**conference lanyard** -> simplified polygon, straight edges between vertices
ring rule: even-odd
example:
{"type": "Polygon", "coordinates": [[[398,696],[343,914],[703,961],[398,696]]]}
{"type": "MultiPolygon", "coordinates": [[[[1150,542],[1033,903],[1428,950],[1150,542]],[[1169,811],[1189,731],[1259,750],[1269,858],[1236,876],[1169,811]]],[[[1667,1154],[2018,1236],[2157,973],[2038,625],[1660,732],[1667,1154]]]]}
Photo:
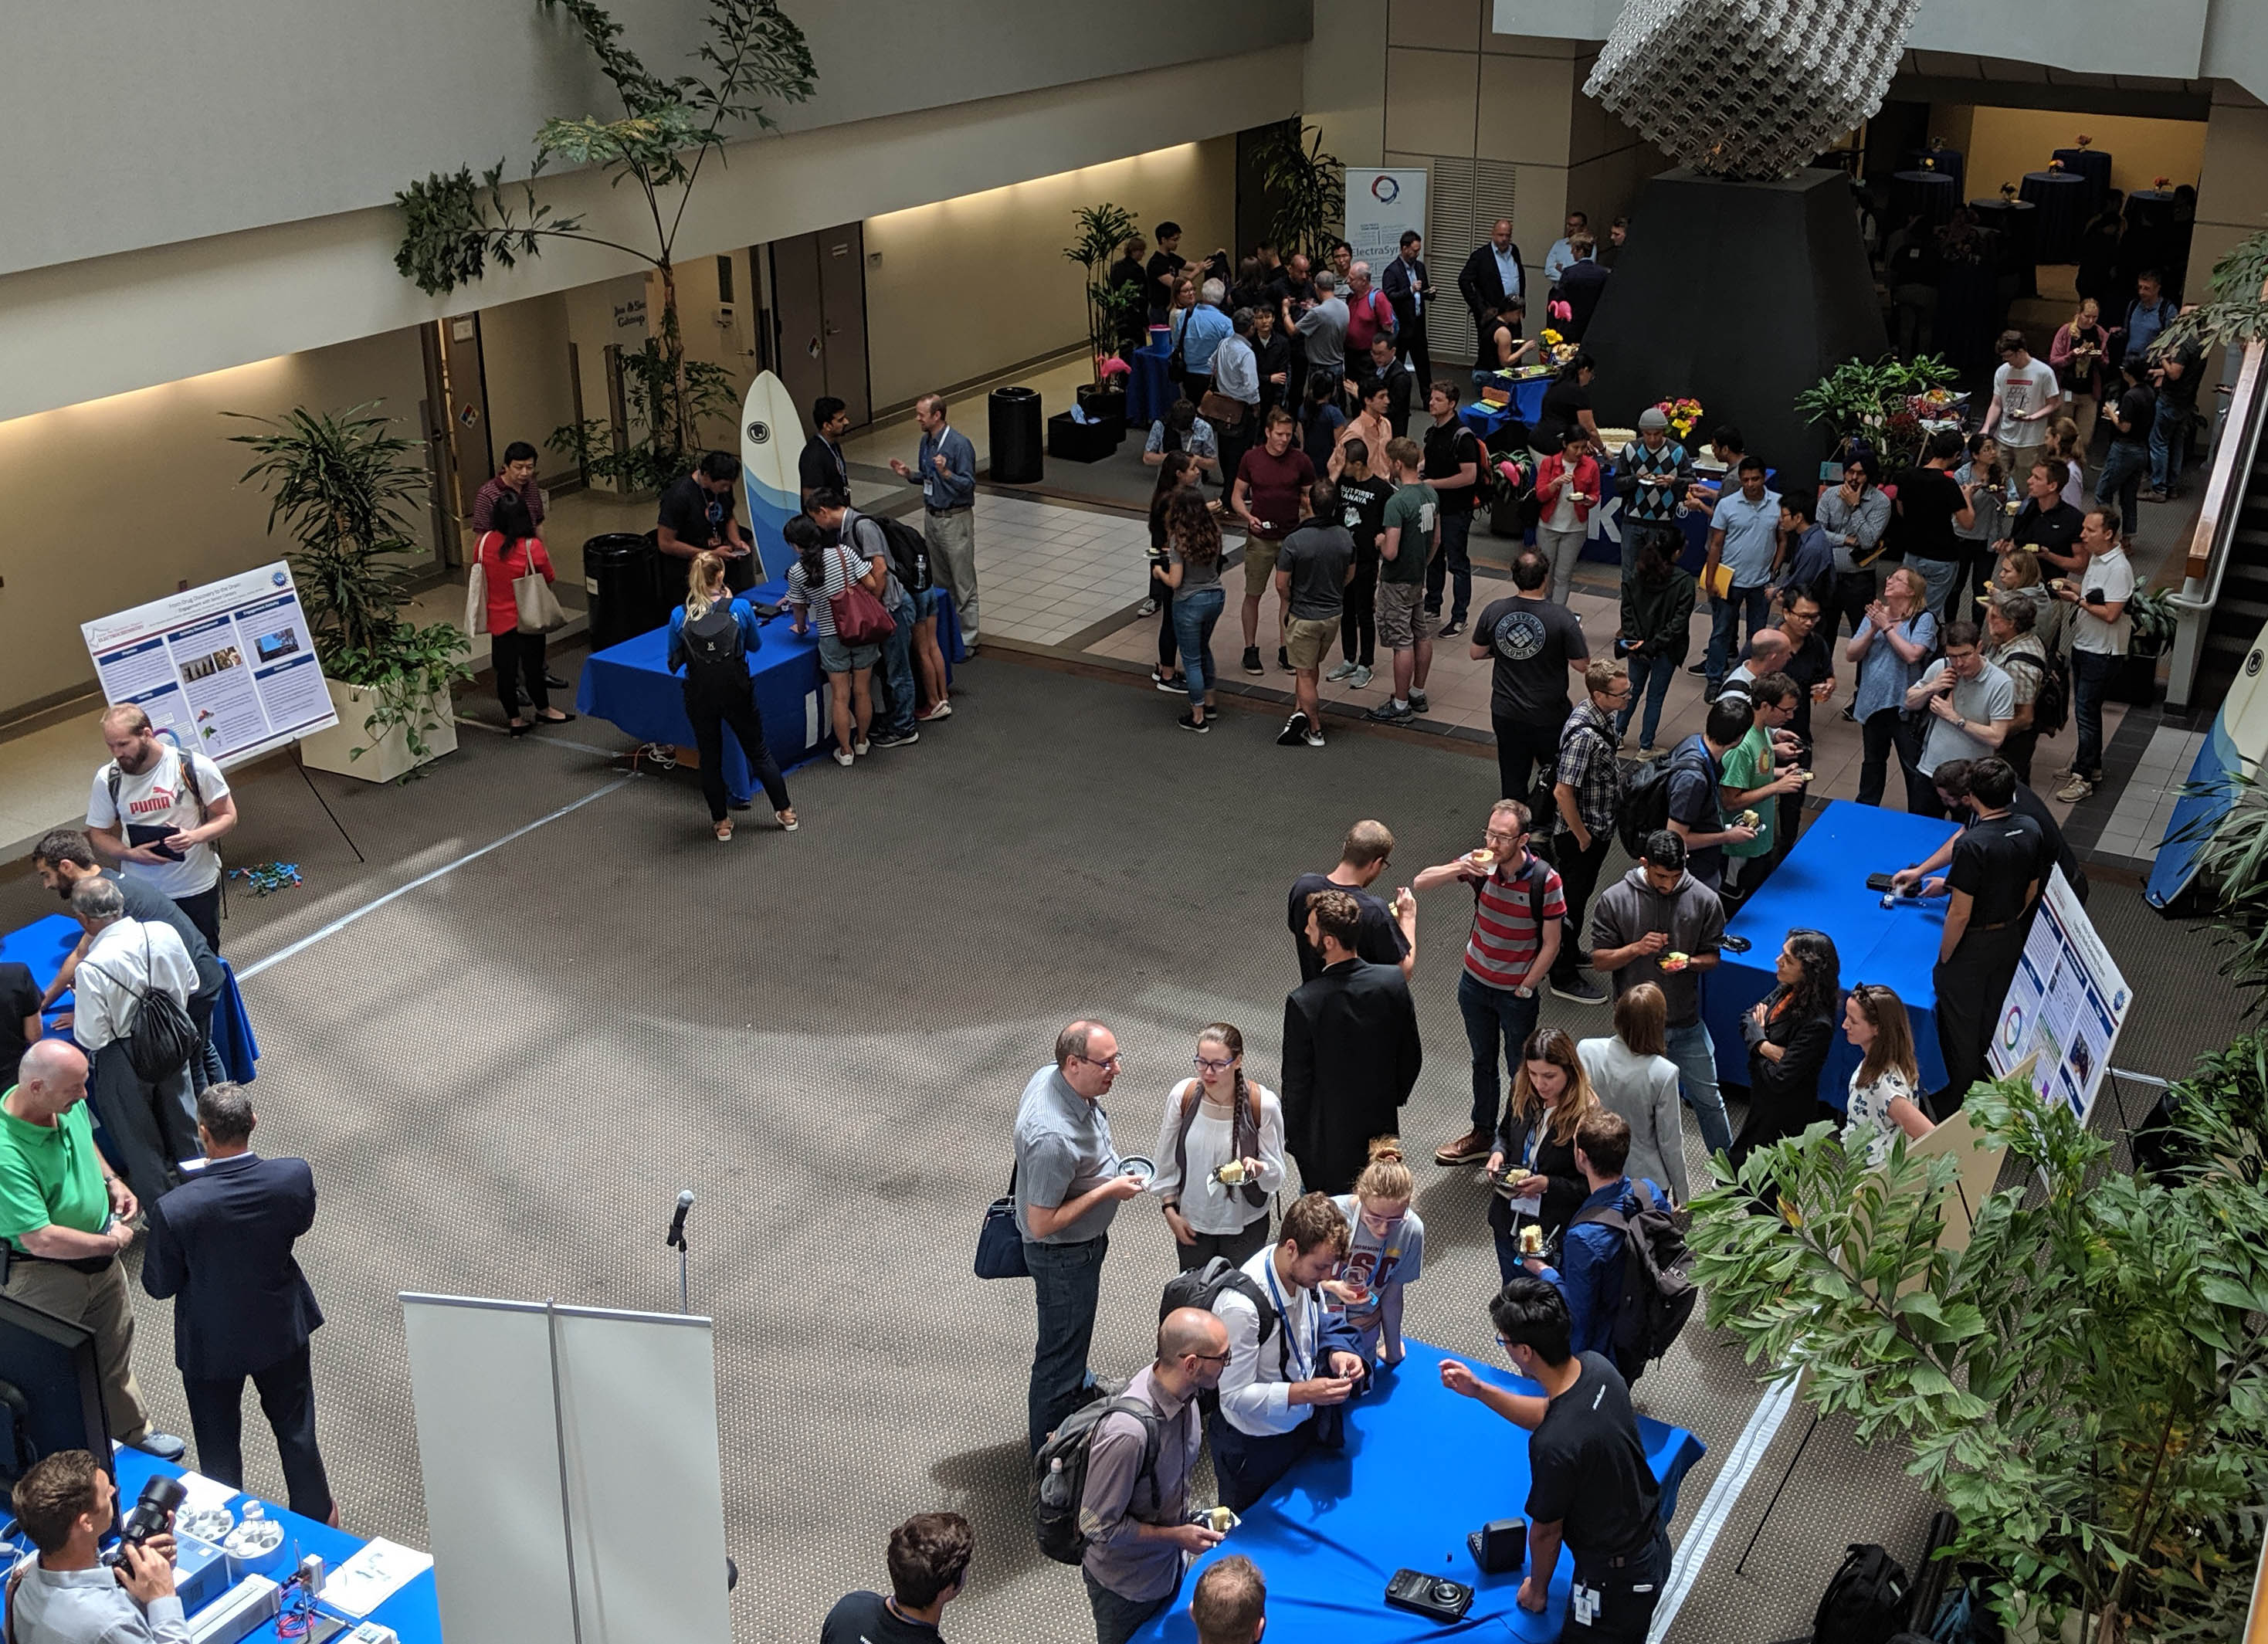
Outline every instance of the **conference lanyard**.
{"type": "MultiPolygon", "coordinates": [[[[1299,1374],[1287,1375],[1288,1380],[1295,1382],[1307,1379],[1314,1371],[1320,1344],[1320,1303],[1311,1298],[1306,1310],[1306,1324],[1308,1339],[1303,1354],[1299,1353],[1296,1347],[1292,1367],[1299,1374]]],[[[1277,1279],[1275,1260],[1272,1255],[1264,1266],[1273,1301],[1287,1341],[1292,1340],[1291,1319],[1277,1279]]]]}

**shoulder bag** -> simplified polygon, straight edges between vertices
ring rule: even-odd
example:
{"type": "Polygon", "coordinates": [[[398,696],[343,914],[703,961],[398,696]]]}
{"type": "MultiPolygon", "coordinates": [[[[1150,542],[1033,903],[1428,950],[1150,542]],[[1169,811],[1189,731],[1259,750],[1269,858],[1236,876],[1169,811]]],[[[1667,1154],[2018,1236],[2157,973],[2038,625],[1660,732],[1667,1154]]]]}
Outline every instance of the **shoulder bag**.
{"type": "Polygon", "coordinates": [[[845,582],[843,590],[828,599],[837,640],[847,645],[878,645],[895,632],[895,621],[859,579],[866,574],[865,563],[837,544],[836,552],[843,557],[845,582]]]}
{"type": "Polygon", "coordinates": [[[983,1221],[974,1265],[975,1276],[985,1279],[1023,1278],[1031,1276],[1024,1254],[1022,1236],[1015,1218],[1014,1198],[1016,1170],[1012,1166],[1008,1191],[988,1206],[983,1221]]]}
{"type": "Polygon", "coordinates": [[[513,580],[512,588],[518,616],[517,631],[526,634],[552,633],[563,626],[567,619],[547,579],[536,566],[534,539],[526,540],[526,572],[513,580]]]}
{"type": "Polygon", "coordinates": [[[462,630],[469,637],[489,632],[487,616],[487,581],[484,560],[476,548],[475,557],[468,567],[465,616],[462,630]]]}

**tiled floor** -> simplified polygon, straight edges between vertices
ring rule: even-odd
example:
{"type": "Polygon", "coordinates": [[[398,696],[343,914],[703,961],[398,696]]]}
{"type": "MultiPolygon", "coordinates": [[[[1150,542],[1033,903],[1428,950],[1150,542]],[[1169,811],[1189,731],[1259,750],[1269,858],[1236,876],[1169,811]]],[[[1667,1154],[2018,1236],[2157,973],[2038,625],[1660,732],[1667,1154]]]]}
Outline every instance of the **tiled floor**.
{"type": "Polygon", "coordinates": [[[2155,731],[2140,761],[2126,780],[2110,818],[2097,844],[2101,850],[2141,860],[2154,859],[2206,732],[2161,726],[2155,731]]]}
{"type": "Polygon", "coordinates": [[[983,637],[1055,645],[1133,606],[1145,595],[1147,589],[1147,522],[1123,515],[979,492],[975,523],[983,637]]]}

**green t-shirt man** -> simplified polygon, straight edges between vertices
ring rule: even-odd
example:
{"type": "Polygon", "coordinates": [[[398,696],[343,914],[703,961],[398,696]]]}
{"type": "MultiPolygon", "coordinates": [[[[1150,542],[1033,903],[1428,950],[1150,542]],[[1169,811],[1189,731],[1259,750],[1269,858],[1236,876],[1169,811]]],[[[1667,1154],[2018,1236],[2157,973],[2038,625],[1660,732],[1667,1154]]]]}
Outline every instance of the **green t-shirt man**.
{"type": "Polygon", "coordinates": [[[21,1250],[20,1235],[51,1225],[89,1234],[100,1234],[110,1220],[110,1202],[96,1150],[86,1102],[79,1101],[58,1117],[51,1128],[33,1124],[0,1110],[0,1235],[21,1250]]]}
{"type": "Polygon", "coordinates": [[[1381,539],[1382,548],[1385,532],[1399,527],[1401,534],[1395,559],[1381,558],[1378,576],[1381,582],[1406,585],[1423,583],[1439,515],[1439,495],[1432,486],[1420,483],[1402,484],[1387,501],[1383,515],[1381,539]]]}
{"type": "MultiPolygon", "coordinates": [[[[1724,757],[1720,787],[1738,793],[1749,791],[1769,785],[1777,776],[1769,730],[1757,724],[1724,757]]],[[[1760,858],[1771,851],[1778,800],[1775,796],[1754,802],[1749,808],[1756,812],[1757,833],[1748,844],[1728,844],[1724,847],[1727,856],[1742,859],[1760,858]]],[[[1727,812],[1727,822],[1736,819],[1732,813],[1727,812]]]]}

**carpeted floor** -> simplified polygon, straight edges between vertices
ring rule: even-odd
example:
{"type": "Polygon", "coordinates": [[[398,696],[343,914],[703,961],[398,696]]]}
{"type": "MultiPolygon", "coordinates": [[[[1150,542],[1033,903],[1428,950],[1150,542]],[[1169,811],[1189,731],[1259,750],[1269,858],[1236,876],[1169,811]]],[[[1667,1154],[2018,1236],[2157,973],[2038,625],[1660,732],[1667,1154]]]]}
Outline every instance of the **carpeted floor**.
{"type": "MultiPolygon", "coordinates": [[[[1013,1102],[1064,1020],[1094,1014],[1116,1029],[1128,1065],[1108,1104],[1123,1137],[1146,1141],[1202,1021],[1223,1017],[1245,1028],[1255,1075],[1273,1084],[1283,994],[1298,979],[1282,913],[1289,878],[1330,863],[1347,822],[1376,815],[1397,830],[1394,883],[1474,844],[1495,785],[1492,762],[1415,739],[1348,734],[1321,756],[1273,747],[1274,719],[1231,711],[1204,739],[1178,731],[1143,689],[995,660],[966,669],[954,718],[847,772],[823,762],[790,777],[804,829],[789,837],[754,822],[727,847],[711,841],[691,774],[622,776],[611,727],[585,722],[520,741],[468,726],[461,752],[399,789],[314,777],[364,863],[288,763],[246,773],[232,859],[296,861],[304,888],[232,906],[226,933],[263,1046],[260,1145],[314,1161],[322,1211],[300,1251],[330,1321],[315,1342],[321,1432],[349,1527],[422,1544],[425,1529],[397,1290],[416,1289],[646,1309],[675,1304],[675,1265],[660,1236],[677,1189],[694,1186],[693,1305],[715,1316],[728,1543],[744,1574],[733,1611],[740,1640],[806,1640],[841,1591],[881,1582],[884,1534],[909,1511],[950,1506],[976,1523],[978,1559],[947,1634],[987,1644],[1064,1644],[1088,1635],[1078,1577],[1038,1558],[1024,1519],[1023,1397],[1033,1321],[1027,1287],[975,1281],[968,1265],[981,1209],[1005,1183],[1013,1102]],[[331,922],[547,816],[521,837],[287,954],[331,922]]],[[[1928,1508],[1891,1455],[1859,1456],[1832,1423],[1815,1438],[1745,1576],[1731,1569],[1809,1420],[1798,1411],[1771,1441],[1669,1636],[1697,1644],[1747,1644],[1800,1634],[1845,1541],[1875,1540],[1917,1557],[1928,1508]]],[[[1476,1182],[1421,1163],[1420,1198],[1435,1257],[1409,1301],[1411,1333],[1469,1353],[1491,1351],[1483,1307],[1496,1281],[1476,1182]]],[[[1643,1409],[1698,1432],[1712,1451],[1686,1487],[1677,1534],[1687,1535],[1759,1398],[1755,1375],[1698,1324],[1638,1390],[1643,1409]]],[[[1404,1124],[1417,1157],[1462,1125],[1468,1080],[1454,986],[1468,908],[1445,892],[1421,907],[1417,991],[1429,1064],[1404,1124]]],[[[2126,889],[2107,887],[2096,915],[2142,998],[2132,1036],[2150,1072],[2171,1072],[2202,1036],[2195,987],[2161,1006],[2157,979],[2205,967],[2126,889]]],[[[1094,1368],[1123,1375],[1144,1361],[1170,1251],[1146,1202],[1123,1216],[1106,1271],[1094,1368]]],[[[187,1433],[166,1307],[143,1301],[137,1364],[162,1420],[187,1433]]],[[[26,875],[0,883],[0,917],[18,924],[56,905],[26,875]]],[[[1609,1031],[1607,1013],[1546,999],[1543,1018],[1587,1035],[1609,1031]]],[[[264,1436],[247,1443],[254,1487],[279,1485],[264,1436]]]]}

